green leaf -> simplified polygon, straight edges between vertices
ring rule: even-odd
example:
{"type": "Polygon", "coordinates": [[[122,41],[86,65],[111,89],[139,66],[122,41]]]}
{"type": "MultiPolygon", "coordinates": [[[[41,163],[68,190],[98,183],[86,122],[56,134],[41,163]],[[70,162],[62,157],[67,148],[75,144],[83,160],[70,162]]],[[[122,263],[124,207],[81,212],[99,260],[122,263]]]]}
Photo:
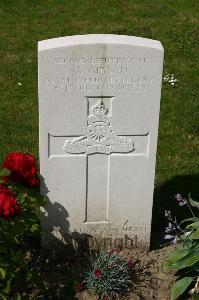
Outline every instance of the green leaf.
{"type": "Polygon", "coordinates": [[[190,193],[188,197],[189,202],[193,208],[194,207],[195,207],[199,209],[199,202],[197,201],[195,201],[191,198],[190,193]]]}
{"type": "Polygon", "coordinates": [[[191,300],[199,300],[199,295],[195,294],[193,295],[191,300]]]}
{"type": "Polygon", "coordinates": [[[171,295],[171,300],[174,300],[178,298],[187,288],[191,283],[193,280],[193,278],[191,277],[185,277],[181,279],[176,282],[172,288],[171,295]]]}
{"type": "Polygon", "coordinates": [[[11,288],[11,283],[13,279],[14,275],[13,273],[8,274],[10,275],[10,277],[8,281],[7,279],[6,286],[3,290],[4,293],[8,294],[10,292],[11,288]]]}
{"type": "Polygon", "coordinates": [[[6,273],[6,271],[2,268],[0,266],[0,277],[1,279],[5,279],[6,273]]]}
{"type": "Polygon", "coordinates": [[[164,271],[175,270],[179,270],[184,268],[189,267],[193,265],[199,261],[199,249],[187,250],[189,249],[186,249],[182,250],[177,250],[172,252],[166,260],[166,261],[163,267],[164,271]]]}
{"type": "Polygon", "coordinates": [[[32,233],[38,230],[39,229],[39,225],[37,224],[33,224],[30,229],[30,230],[32,233]]]}
{"type": "Polygon", "coordinates": [[[189,232],[184,233],[186,234],[181,234],[180,236],[180,240],[184,241],[183,242],[190,239],[190,237],[191,231],[189,232]]]}
{"type": "Polygon", "coordinates": [[[170,271],[171,270],[175,269],[175,267],[173,263],[167,260],[164,264],[163,266],[163,270],[166,272],[170,271]]]}
{"type": "Polygon", "coordinates": [[[190,267],[189,268],[189,272],[195,271],[198,272],[199,275],[199,262],[195,264],[190,267]]]}
{"type": "Polygon", "coordinates": [[[193,239],[199,239],[199,229],[197,230],[190,235],[190,238],[193,239]]]}
{"type": "Polygon", "coordinates": [[[198,228],[199,230],[199,221],[192,223],[186,226],[186,228],[198,228]]]}
{"type": "Polygon", "coordinates": [[[166,259],[166,261],[163,266],[164,271],[168,271],[171,270],[176,269],[176,262],[179,261],[179,260],[187,255],[188,255],[189,251],[190,250],[181,248],[176,250],[175,250],[170,253],[170,254],[166,259]]]}
{"type": "Polygon", "coordinates": [[[192,218],[188,218],[181,221],[180,224],[182,224],[186,222],[197,222],[198,220],[198,218],[196,217],[190,217],[192,218]]]}
{"type": "Polygon", "coordinates": [[[176,269],[180,269],[179,270],[184,268],[192,266],[194,264],[199,261],[199,249],[192,249],[194,250],[190,251],[188,255],[182,258],[175,263],[176,269]]]}
{"type": "Polygon", "coordinates": [[[181,247],[182,248],[179,248],[171,252],[167,258],[169,260],[172,262],[176,262],[175,261],[180,259],[185,256],[189,253],[189,249],[185,249],[181,247]]]}
{"type": "Polygon", "coordinates": [[[25,193],[20,193],[18,196],[18,197],[20,200],[24,200],[28,198],[28,194],[24,192],[25,193]]]}
{"type": "Polygon", "coordinates": [[[5,168],[0,168],[0,176],[6,176],[10,175],[11,171],[5,168]]]}
{"type": "Polygon", "coordinates": [[[16,293],[13,298],[13,300],[21,300],[21,295],[18,293],[16,293]]]}

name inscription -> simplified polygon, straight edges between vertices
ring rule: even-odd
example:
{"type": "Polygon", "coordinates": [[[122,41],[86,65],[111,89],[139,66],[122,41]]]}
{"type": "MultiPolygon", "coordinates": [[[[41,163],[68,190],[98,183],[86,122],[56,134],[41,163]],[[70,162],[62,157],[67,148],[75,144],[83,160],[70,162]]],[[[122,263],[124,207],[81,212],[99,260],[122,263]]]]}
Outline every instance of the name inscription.
{"type": "Polygon", "coordinates": [[[114,58],[110,57],[102,58],[87,58],[83,57],[79,58],[61,57],[55,57],[52,64],[59,65],[66,65],[67,67],[64,71],[64,76],[56,77],[46,77],[45,80],[47,86],[56,90],[64,90],[67,92],[76,89],[80,91],[115,91],[113,90],[122,91],[138,91],[138,95],[141,91],[145,91],[152,83],[152,76],[146,75],[141,76],[133,71],[133,65],[144,65],[149,63],[149,58],[145,57],[130,57],[114,58]]]}

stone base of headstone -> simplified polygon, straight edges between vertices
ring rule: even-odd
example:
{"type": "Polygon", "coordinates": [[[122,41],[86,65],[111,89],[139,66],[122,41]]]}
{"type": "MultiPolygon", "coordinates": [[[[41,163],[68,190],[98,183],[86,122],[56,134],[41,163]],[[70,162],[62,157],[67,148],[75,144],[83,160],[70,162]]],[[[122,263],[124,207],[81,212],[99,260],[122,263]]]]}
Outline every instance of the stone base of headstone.
{"type": "Polygon", "coordinates": [[[107,235],[93,235],[86,233],[73,232],[69,233],[70,232],[64,232],[60,229],[57,228],[50,232],[44,231],[42,234],[42,249],[48,249],[52,248],[57,250],[57,252],[61,251],[65,251],[69,253],[75,252],[80,253],[85,251],[88,252],[94,250],[109,250],[113,248],[120,248],[124,250],[140,249],[145,250],[149,249],[149,236],[147,240],[140,240],[136,234],[133,236],[129,236],[128,233],[112,236],[110,236],[110,232],[107,232],[107,235]]]}

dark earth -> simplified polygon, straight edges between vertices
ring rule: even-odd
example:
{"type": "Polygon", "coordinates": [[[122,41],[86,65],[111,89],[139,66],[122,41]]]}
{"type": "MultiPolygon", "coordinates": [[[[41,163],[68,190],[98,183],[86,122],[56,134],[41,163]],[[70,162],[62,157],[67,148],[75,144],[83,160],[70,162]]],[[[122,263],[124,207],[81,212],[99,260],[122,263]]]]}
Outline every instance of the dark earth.
{"type": "MultiPolygon", "coordinates": [[[[42,294],[35,288],[27,298],[28,299],[51,299],[70,300],[74,299],[81,300],[97,300],[97,297],[86,290],[82,284],[84,273],[87,268],[90,257],[95,255],[92,253],[81,253],[81,255],[72,253],[67,254],[67,252],[58,254],[57,249],[52,250],[44,253],[39,257],[38,256],[35,265],[39,270],[43,270],[42,277],[48,291],[46,295],[42,294]]],[[[130,300],[148,300],[152,299],[163,300],[170,300],[171,287],[175,280],[175,275],[171,272],[168,273],[163,270],[163,265],[165,258],[174,247],[173,245],[165,246],[165,245],[158,249],[150,251],[138,249],[124,249],[119,253],[129,258],[134,263],[133,270],[132,286],[125,295],[113,299],[130,300]]]]}

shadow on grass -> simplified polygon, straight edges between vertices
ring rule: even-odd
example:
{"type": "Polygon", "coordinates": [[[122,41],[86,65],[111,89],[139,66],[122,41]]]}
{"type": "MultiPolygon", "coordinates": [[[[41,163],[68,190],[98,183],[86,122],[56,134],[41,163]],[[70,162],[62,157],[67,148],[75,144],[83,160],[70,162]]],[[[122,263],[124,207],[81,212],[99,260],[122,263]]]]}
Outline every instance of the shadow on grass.
{"type": "Polygon", "coordinates": [[[153,208],[152,217],[152,221],[151,244],[151,249],[158,248],[161,244],[165,242],[163,238],[164,236],[164,231],[167,221],[164,215],[164,210],[170,210],[173,217],[177,216],[176,217],[179,222],[185,218],[190,216],[190,212],[186,206],[180,207],[175,199],[175,194],[181,194],[185,198],[187,198],[189,193],[191,193],[192,198],[196,200],[199,199],[199,174],[194,174],[192,175],[187,175],[177,176],[165,182],[165,184],[155,189],[154,194],[153,208]]]}

